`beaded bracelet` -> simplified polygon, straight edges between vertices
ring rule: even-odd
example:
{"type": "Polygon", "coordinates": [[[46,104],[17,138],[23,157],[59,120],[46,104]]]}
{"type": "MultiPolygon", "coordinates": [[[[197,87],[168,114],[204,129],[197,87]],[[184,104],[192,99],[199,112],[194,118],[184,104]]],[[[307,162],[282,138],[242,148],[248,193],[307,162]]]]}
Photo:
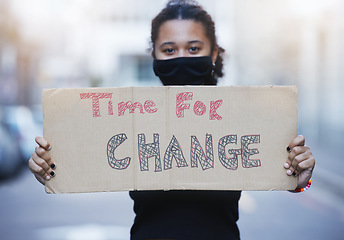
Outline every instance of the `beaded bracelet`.
{"type": "Polygon", "coordinates": [[[309,180],[305,188],[297,188],[293,191],[298,192],[303,192],[309,189],[311,185],[311,180],[309,180]]]}

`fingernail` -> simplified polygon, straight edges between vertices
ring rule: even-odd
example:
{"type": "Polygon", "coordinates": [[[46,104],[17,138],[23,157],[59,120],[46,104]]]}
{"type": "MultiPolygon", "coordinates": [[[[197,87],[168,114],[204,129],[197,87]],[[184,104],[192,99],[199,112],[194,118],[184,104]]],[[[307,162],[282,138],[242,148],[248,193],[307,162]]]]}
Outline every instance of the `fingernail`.
{"type": "Polygon", "coordinates": [[[45,178],[46,180],[50,180],[50,176],[48,174],[45,178]]]}
{"type": "Polygon", "coordinates": [[[289,146],[285,149],[289,152],[291,152],[291,150],[289,146]]]}
{"type": "Polygon", "coordinates": [[[48,151],[50,151],[52,148],[52,146],[50,145],[47,150],[48,151]]]}
{"type": "Polygon", "coordinates": [[[51,177],[52,176],[56,175],[55,174],[54,171],[50,172],[51,177]]]}
{"type": "Polygon", "coordinates": [[[293,174],[292,173],[292,172],[289,168],[287,171],[288,176],[289,175],[293,174]]]}
{"type": "Polygon", "coordinates": [[[288,163],[285,163],[284,166],[285,168],[289,168],[290,167],[288,163]]]}
{"type": "Polygon", "coordinates": [[[53,170],[56,166],[55,164],[51,164],[50,166],[53,170]]]}

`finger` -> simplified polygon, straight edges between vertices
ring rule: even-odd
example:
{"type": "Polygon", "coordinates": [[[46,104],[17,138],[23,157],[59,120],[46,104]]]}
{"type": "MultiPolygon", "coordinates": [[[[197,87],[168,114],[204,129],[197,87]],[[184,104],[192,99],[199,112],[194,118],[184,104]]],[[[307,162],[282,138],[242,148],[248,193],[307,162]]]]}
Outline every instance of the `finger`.
{"type": "Polygon", "coordinates": [[[292,148],[294,149],[289,149],[289,150],[287,149],[289,153],[288,157],[284,165],[285,168],[288,169],[293,166],[292,165],[293,160],[295,157],[296,156],[303,153],[303,152],[307,151],[308,147],[300,146],[296,146],[294,147],[292,148]]]}
{"type": "Polygon", "coordinates": [[[41,147],[36,147],[35,151],[36,155],[46,161],[49,166],[54,169],[56,166],[55,162],[53,160],[50,155],[48,151],[41,147]]]}
{"type": "Polygon", "coordinates": [[[38,156],[36,152],[34,152],[30,160],[32,159],[33,163],[32,161],[31,164],[33,172],[36,172],[49,181],[50,177],[55,177],[55,173],[51,167],[52,165],[55,169],[56,166],[53,164],[49,165],[47,161],[38,156]],[[49,176],[49,179],[47,179],[47,176],[49,176]],[[36,166],[32,165],[35,164],[36,166]]]}
{"type": "Polygon", "coordinates": [[[292,176],[297,176],[298,174],[298,172],[294,169],[295,168],[291,166],[287,169],[286,173],[287,175],[291,176],[294,175],[292,176]]]}
{"type": "Polygon", "coordinates": [[[44,171],[48,172],[47,171],[49,170],[50,166],[49,166],[47,161],[39,156],[35,151],[32,156],[32,158],[36,164],[44,169],[44,171]]]}
{"type": "Polygon", "coordinates": [[[304,170],[308,170],[313,171],[315,163],[315,160],[313,156],[309,156],[311,157],[307,157],[307,159],[299,163],[296,168],[296,171],[300,173],[304,171],[304,170]]]}
{"type": "Polygon", "coordinates": [[[39,136],[35,138],[36,143],[41,147],[48,151],[51,149],[51,145],[50,144],[46,139],[41,136],[39,136]]]}
{"type": "Polygon", "coordinates": [[[299,154],[302,149],[303,148],[297,148],[297,146],[304,146],[305,142],[305,138],[301,135],[299,135],[293,139],[289,144],[286,149],[288,152],[289,153],[288,158],[284,166],[287,169],[289,169],[291,166],[292,161],[297,154],[299,154]]]}
{"type": "Polygon", "coordinates": [[[309,152],[311,151],[306,151],[302,153],[295,156],[292,161],[291,164],[291,165],[287,174],[296,176],[300,173],[305,169],[304,167],[308,168],[309,167],[312,165],[312,161],[308,161],[313,158],[311,153],[309,152]],[[302,163],[305,162],[307,163],[302,163]]]}
{"type": "Polygon", "coordinates": [[[28,163],[30,171],[34,174],[38,181],[39,180],[42,183],[41,179],[50,180],[50,175],[39,165],[35,162],[33,157],[31,157],[28,163]]]}
{"type": "Polygon", "coordinates": [[[301,135],[299,135],[293,139],[289,144],[287,150],[289,149],[289,151],[293,149],[296,146],[304,146],[305,144],[305,137],[301,135]]]}
{"type": "Polygon", "coordinates": [[[291,163],[294,159],[297,156],[306,152],[310,151],[310,148],[307,146],[296,146],[294,147],[293,147],[289,153],[288,158],[288,159],[290,162],[291,163]]]}
{"type": "Polygon", "coordinates": [[[295,170],[296,168],[296,166],[301,162],[305,160],[311,156],[312,156],[311,152],[310,152],[308,147],[299,147],[294,151],[291,152],[293,153],[289,155],[294,155],[291,160],[291,165],[295,170]]]}
{"type": "Polygon", "coordinates": [[[288,159],[284,164],[284,168],[288,170],[286,171],[287,175],[289,175],[289,176],[293,174],[294,172],[294,170],[291,166],[291,161],[288,159]]]}

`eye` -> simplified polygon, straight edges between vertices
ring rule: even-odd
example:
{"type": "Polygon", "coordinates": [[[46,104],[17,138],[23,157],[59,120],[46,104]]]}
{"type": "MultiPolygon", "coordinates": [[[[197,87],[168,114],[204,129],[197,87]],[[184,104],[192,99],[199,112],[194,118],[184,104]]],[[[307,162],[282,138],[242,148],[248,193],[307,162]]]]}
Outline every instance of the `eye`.
{"type": "Polygon", "coordinates": [[[167,48],[163,50],[164,53],[168,54],[172,54],[176,51],[172,48],[167,48]]]}
{"type": "Polygon", "coordinates": [[[193,46],[189,48],[189,52],[194,53],[196,53],[200,51],[200,48],[195,46],[193,46]]]}

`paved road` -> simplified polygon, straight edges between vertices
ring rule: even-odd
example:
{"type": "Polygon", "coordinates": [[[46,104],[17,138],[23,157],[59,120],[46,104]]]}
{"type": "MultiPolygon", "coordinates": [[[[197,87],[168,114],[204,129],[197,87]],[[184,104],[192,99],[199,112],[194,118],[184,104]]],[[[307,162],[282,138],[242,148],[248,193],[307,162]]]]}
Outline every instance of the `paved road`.
{"type": "MultiPolygon", "coordinates": [[[[21,172],[17,178],[0,183],[0,239],[7,240],[39,240],[43,239],[56,240],[104,240],[129,239],[129,230],[133,220],[132,203],[127,192],[53,195],[45,194],[44,189],[26,169],[21,172]]],[[[341,166],[343,162],[339,155],[335,155],[331,152],[313,149],[314,154],[318,157],[317,166],[313,179],[313,183],[311,189],[305,193],[295,194],[287,192],[244,192],[240,201],[240,219],[238,223],[241,231],[242,239],[289,239],[343,239],[344,233],[344,218],[343,175],[332,165],[341,166]]]]}

